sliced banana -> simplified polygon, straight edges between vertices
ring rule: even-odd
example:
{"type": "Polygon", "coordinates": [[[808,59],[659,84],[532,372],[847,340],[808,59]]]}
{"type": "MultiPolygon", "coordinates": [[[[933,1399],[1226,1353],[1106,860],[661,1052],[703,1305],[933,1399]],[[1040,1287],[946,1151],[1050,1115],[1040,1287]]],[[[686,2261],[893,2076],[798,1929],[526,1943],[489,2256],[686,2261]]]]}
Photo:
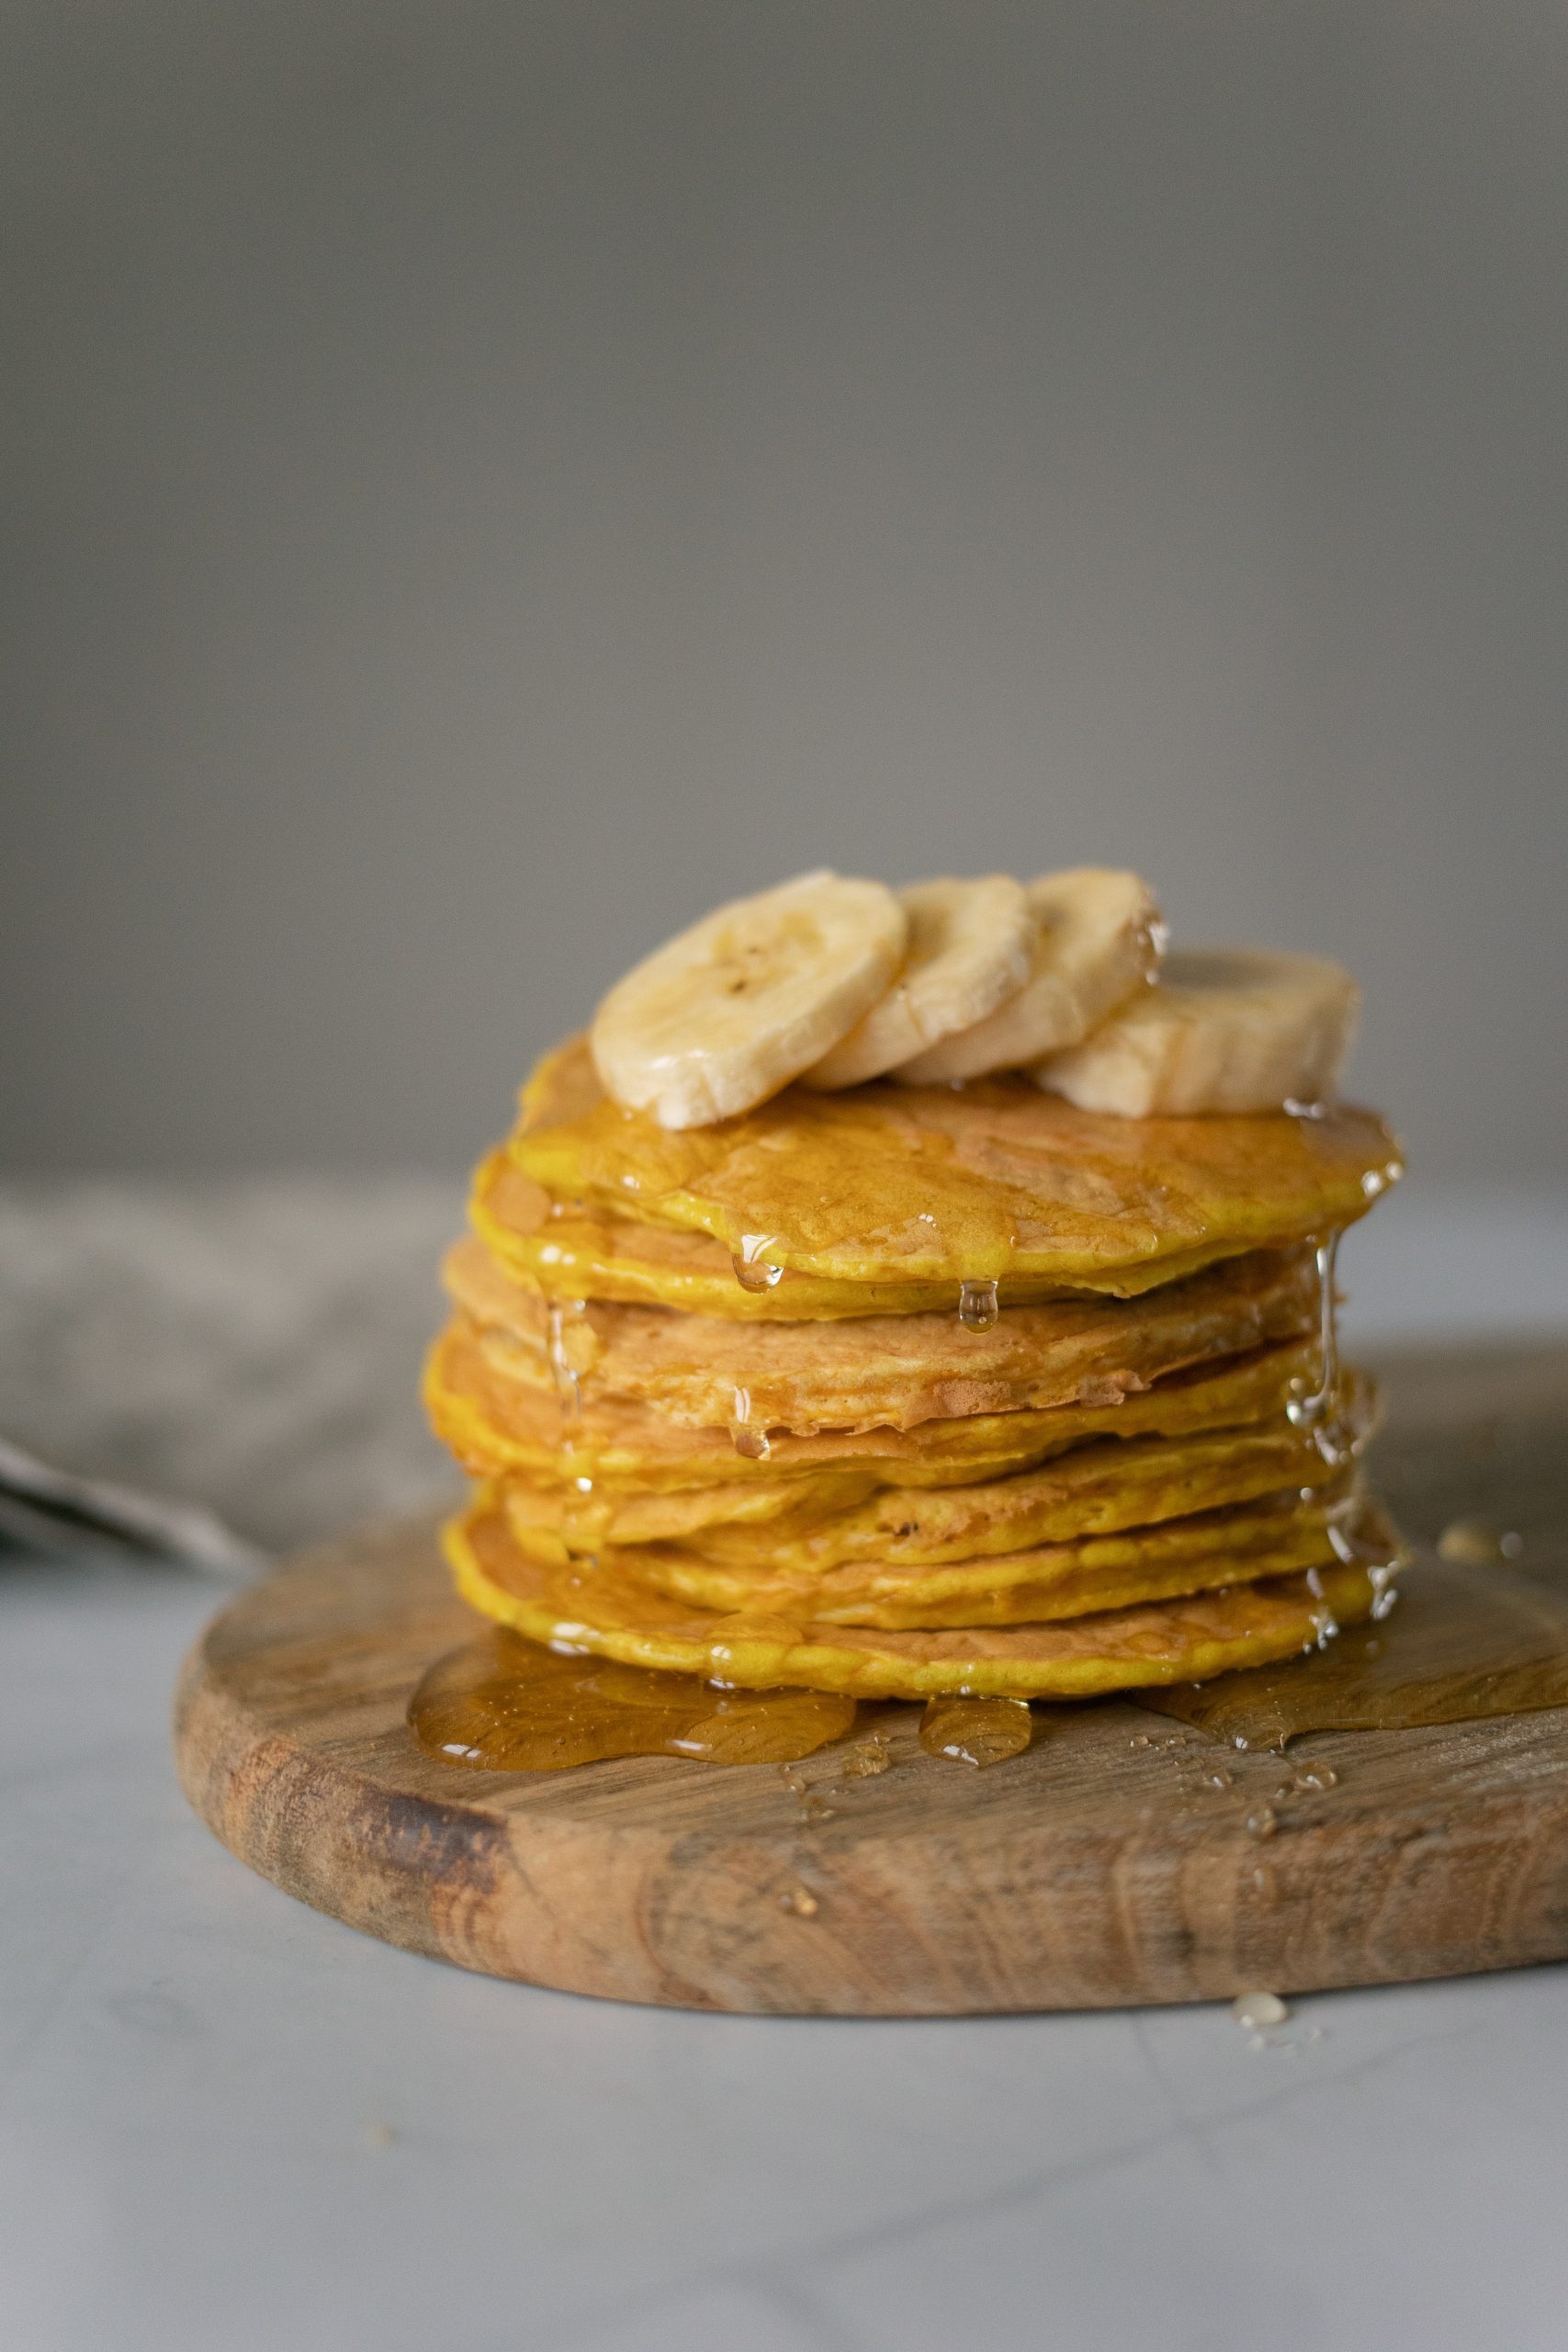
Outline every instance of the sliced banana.
{"type": "Polygon", "coordinates": [[[1180,950],[1168,956],[1158,986],[1143,992],[1077,1047],[1049,1058],[1032,1070],[1037,1084],[1086,1110],[1131,1117],[1253,1113],[1318,1102],[1331,1096],[1353,1035],[1360,995],[1347,971],[1328,960],[1310,956],[1246,949],[1180,950]]]}
{"type": "Polygon", "coordinates": [[[888,991],[802,1080],[809,1087],[836,1091],[879,1076],[956,1031],[970,1028],[1018,990],[1030,975],[1035,926],[1023,888],[1010,876],[998,875],[970,879],[942,878],[905,887],[897,893],[909,925],[905,960],[888,991]]]}
{"type": "Polygon", "coordinates": [[[602,1002],[590,1033],[593,1059],[607,1092],[625,1107],[649,1111],[667,1129],[705,1125],[744,1112],[770,1097],[822,1057],[884,994],[905,953],[908,921],[894,893],[881,883],[818,871],[719,909],[650,955],[614,987],[602,1002]]]}
{"type": "Polygon", "coordinates": [[[1155,974],[1164,939],[1158,907],[1145,883],[1131,872],[1085,867],[1043,876],[1024,890],[1035,928],[1031,968],[1021,986],[986,1018],[913,1057],[896,1069],[895,1077],[909,1084],[949,1083],[1028,1065],[1043,1055],[1077,1043],[1155,974]]]}

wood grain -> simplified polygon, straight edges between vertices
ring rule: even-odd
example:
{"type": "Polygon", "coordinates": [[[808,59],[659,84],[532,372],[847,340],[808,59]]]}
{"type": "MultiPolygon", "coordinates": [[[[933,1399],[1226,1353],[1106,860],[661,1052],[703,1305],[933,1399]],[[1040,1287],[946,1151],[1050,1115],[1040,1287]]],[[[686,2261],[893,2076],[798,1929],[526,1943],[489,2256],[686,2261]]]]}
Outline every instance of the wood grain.
{"type": "MultiPolygon", "coordinates": [[[[1057,1710],[1029,1756],[984,1775],[923,1754],[911,1707],[885,1711],[896,1767],[878,1779],[841,1781],[842,1748],[825,1750],[798,1769],[830,1811],[812,1818],[774,1768],[719,1770],[664,1758],[607,1762],[557,1775],[494,1775],[448,1770],[421,1756],[402,1721],[410,1690],[434,1656],[470,1636],[474,1623],[450,1595],[427,1522],[355,1535],[285,1568],[225,1609],[186,1664],[175,1713],[178,1768],[191,1803],[231,1852],[293,1894],[371,1935],[472,1969],[606,1997],[726,2011],[872,2016],[1102,2007],[1417,1979],[1568,1956],[1568,1710],[1402,1732],[1318,1735],[1291,1750],[1332,1763],[1338,1785],[1277,1803],[1278,1831],[1259,1839],[1246,1822],[1289,1775],[1276,1756],[1235,1756],[1127,1704],[1057,1710]],[[1234,1785],[1210,1790],[1204,1775],[1222,1763],[1234,1785]],[[784,1907],[802,1889],[818,1907],[784,1907]]],[[[1423,1535],[1424,1495],[1465,1503],[1498,1461],[1540,1515],[1562,1499],[1562,1358],[1491,1356],[1436,1376],[1428,1361],[1408,1369],[1413,1410],[1402,1430],[1397,1364],[1390,1460],[1400,1506],[1423,1535]]]]}

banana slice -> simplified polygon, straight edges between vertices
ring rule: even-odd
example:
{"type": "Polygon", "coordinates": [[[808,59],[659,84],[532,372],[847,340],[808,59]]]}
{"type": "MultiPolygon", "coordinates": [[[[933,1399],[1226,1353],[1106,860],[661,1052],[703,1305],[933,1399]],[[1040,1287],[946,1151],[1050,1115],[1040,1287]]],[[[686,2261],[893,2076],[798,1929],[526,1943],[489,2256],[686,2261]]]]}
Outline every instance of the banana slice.
{"type": "Polygon", "coordinates": [[[1179,950],[1168,958],[1160,981],[1108,1021],[1083,1044],[1040,1064],[1032,1073],[1039,1085],[1086,1110],[1131,1117],[1253,1113],[1319,1102],[1332,1094],[1352,1038],[1359,1005],[1359,992],[1348,973],[1333,962],[1311,956],[1243,949],[1179,950]]]}
{"type": "Polygon", "coordinates": [[[649,1111],[666,1128],[702,1126],[744,1112],[777,1092],[831,1048],[884,994],[905,952],[908,925],[903,909],[886,885],[819,871],[722,907],[648,956],[607,993],[590,1033],[592,1057],[605,1089],[622,1106],[649,1111]]]}
{"type": "Polygon", "coordinates": [[[1076,1045],[1154,974],[1164,942],[1157,904],[1145,884],[1131,872],[1085,867],[1047,875],[1028,885],[1025,893],[1035,925],[1032,967],[1022,985],[985,1019],[911,1057],[893,1072],[897,1079],[910,1084],[949,1083],[1030,1064],[1047,1053],[1076,1045]]]}
{"type": "Polygon", "coordinates": [[[999,875],[970,879],[942,878],[906,887],[897,893],[909,925],[906,958],[890,989],[804,1078],[803,1084],[821,1090],[838,1090],[877,1077],[953,1033],[972,1027],[1019,989],[1030,974],[1035,926],[1022,886],[1010,877],[999,875]]]}

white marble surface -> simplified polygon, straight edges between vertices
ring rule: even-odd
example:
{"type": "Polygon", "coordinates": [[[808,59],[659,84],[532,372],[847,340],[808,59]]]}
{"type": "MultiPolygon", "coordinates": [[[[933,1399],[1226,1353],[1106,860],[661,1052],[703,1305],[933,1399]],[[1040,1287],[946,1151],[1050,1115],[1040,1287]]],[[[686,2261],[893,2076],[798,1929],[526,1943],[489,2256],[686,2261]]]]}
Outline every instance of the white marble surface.
{"type": "MultiPolygon", "coordinates": [[[[28,2352],[948,2352],[960,2342],[1220,2352],[1556,2352],[1568,2341],[1568,1970],[1303,2000],[1274,2046],[1256,2050],[1223,2007],[1057,2018],[890,2023],[730,2019],[621,2008],[468,1977],[367,1941],[292,1903],[225,1856],[184,1807],[168,1766],[165,1712],[178,1658],[215,1600],[194,1577],[83,1558],[0,1568],[0,2337],[28,2352]]],[[[1541,1297],[1563,1295],[1568,1216],[1540,1204],[1537,1223],[1500,1247],[1496,1207],[1444,1225],[1427,1255],[1406,1232],[1404,1285],[1385,1286],[1376,1329],[1548,1328],[1541,1297]],[[1444,1290],[1456,1250],[1467,1271],[1517,1261],[1515,1295],[1488,1287],[1478,1315],[1444,1290]]],[[[311,1496],[328,1494],[329,1440],[319,1435],[311,1496]]]]}

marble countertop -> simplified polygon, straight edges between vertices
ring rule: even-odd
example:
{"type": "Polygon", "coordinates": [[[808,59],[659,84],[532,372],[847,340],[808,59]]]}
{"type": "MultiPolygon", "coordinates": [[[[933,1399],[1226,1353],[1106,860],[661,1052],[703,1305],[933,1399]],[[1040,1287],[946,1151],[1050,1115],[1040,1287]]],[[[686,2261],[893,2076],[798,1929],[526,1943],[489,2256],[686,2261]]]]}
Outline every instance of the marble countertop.
{"type": "MultiPolygon", "coordinates": [[[[620,2007],[471,1977],[370,1942],[291,1902],[227,1857],[183,1806],[167,1758],[167,1700],[179,1657],[220,1595],[193,1574],[85,1554],[0,1562],[0,2283],[6,2342],[38,2352],[424,2352],[450,2341],[468,2352],[945,2352],[961,2339],[1208,2352],[1558,2352],[1568,2335],[1568,1969],[1301,2000],[1262,2048],[1223,2008],[884,2023],[728,2018],[620,2007]]],[[[274,1544],[423,1494],[437,1476],[403,1385],[433,1308],[427,1257],[457,1203],[455,1188],[329,1188],[0,1198],[0,1427],[62,1461],[198,1496],[274,1544]]],[[[1367,1240],[1348,1261],[1367,1340],[1568,1329],[1568,1205],[1491,1201],[1390,1212],[1382,1274],[1367,1240]]]]}

